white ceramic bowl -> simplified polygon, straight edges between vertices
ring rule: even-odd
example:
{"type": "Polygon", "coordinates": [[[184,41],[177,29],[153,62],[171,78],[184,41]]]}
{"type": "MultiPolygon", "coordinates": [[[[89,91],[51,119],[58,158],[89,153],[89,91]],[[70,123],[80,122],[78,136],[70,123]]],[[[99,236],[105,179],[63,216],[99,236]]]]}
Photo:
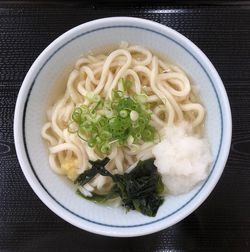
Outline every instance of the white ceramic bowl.
{"type": "Polygon", "coordinates": [[[41,200],[54,212],[63,219],[80,228],[94,233],[111,236],[125,237],[149,234],[166,228],[180,221],[194,211],[210,194],[220,177],[225,165],[230,148],[232,123],[229,102],[222,81],[212,64],[199,48],[181,34],[163,25],[147,20],[125,17],[113,17],[89,22],[78,26],[63,34],[45,49],[36,60],[25,77],[17,99],[14,122],[14,132],[16,149],[19,161],[24,174],[30,185],[41,200]],[[118,44],[121,40],[134,44],[139,44],[163,55],[185,70],[200,91],[200,97],[207,110],[207,114],[205,126],[205,131],[211,145],[213,160],[208,178],[188,193],[180,196],[167,196],[165,202],[160,208],[156,217],[148,217],[134,211],[126,212],[121,208],[109,207],[98,205],[82,199],[76,195],[74,186],[65,178],[53,173],[48,164],[48,154],[46,145],[39,134],[45,119],[45,114],[56,80],[71,68],[80,55],[88,53],[91,49],[102,48],[108,45],[118,44]]]}

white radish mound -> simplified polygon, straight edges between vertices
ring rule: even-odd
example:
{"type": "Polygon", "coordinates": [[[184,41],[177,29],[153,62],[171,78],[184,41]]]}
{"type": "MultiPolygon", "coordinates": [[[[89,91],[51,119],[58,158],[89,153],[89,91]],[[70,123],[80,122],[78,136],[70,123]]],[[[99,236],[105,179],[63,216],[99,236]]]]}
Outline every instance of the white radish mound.
{"type": "Polygon", "coordinates": [[[212,160],[208,142],[206,138],[201,138],[195,135],[189,135],[189,126],[187,123],[183,123],[178,126],[165,128],[165,138],[151,150],[155,157],[155,161],[154,163],[162,177],[163,182],[167,188],[170,194],[176,195],[188,192],[197,184],[208,176],[208,167],[212,160]]]}

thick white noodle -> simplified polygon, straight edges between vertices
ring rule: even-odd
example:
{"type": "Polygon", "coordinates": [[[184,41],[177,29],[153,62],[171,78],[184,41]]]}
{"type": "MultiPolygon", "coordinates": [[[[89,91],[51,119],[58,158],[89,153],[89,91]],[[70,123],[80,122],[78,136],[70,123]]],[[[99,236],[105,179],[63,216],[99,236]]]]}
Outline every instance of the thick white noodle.
{"type": "MultiPolygon", "coordinates": [[[[164,127],[172,125],[190,117],[193,128],[201,125],[204,119],[205,113],[204,107],[194,99],[194,97],[189,79],[183,70],[176,66],[164,61],[153,54],[149,50],[138,45],[129,46],[127,42],[122,42],[119,48],[108,54],[90,55],[79,59],[76,63],[74,68],[70,74],[68,79],[64,96],[57,100],[54,105],[49,108],[47,112],[48,119],[41,131],[42,137],[47,141],[49,148],[49,163],[51,167],[56,173],[68,176],[72,181],[82,172],[91,167],[89,160],[103,159],[103,156],[98,155],[87,143],[79,138],[77,134],[69,133],[67,128],[74,108],[80,104],[88,105],[89,103],[85,97],[90,90],[108,99],[111,99],[112,90],[115,89],[123,90],[123,86],[120,80],[122,78],[131,80],[133,84],[131,88],[131,93],[146,93],[148,97],[148,102],[152,104],[152,114],[150,123],[161,135],[163,131],[164,127]]],[[[113,173],[123,174],[127,169],[131,170],[139,160],[144,160],[153,157],[152,149],[156,142],[146,143],[124,147],[117,146],[114,140],[111,153],[107,156],[111,159],[107,167],[113,173]]],[[[108,177],[98,176],[84,187],[87,190],[92,191],[96,189],[101,191],[112,183],[108,177]]]]}

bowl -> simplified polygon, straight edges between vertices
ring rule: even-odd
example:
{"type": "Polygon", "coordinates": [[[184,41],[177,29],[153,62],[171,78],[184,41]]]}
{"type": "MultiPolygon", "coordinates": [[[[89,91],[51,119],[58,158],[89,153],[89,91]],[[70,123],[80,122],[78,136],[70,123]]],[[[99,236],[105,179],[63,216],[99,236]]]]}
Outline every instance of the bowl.
{"type": "Polygon", "coordinates": [[[230,107],[226,92],[220,77],[209,60],[201,50],[188,39],[173,29],[152,21],[142,19],[126,17],[112,17],[92,21],[78,26],[63,34],[49,45],[39,56],[32,65],[23,82],[16,103],[14,123],[14,132],[16,151],[23,172],[31,187],[41,200],[55,213],[68,222],[82,229],[95,233],[108,236],[127,237],[145,235],[167,228],[183,219],[197,209],[213,190],[223,171],[230,149],[232,125],[230,107]],[[64,89],[63,81],[58,81],[69,73],[77,59],[83,54],[95,49],[117,44],[122,41],[126,41],[132,44],[140,44],[167,58],[184,69],[199,90],[199,95],[207,111],[205,127],[205,132],[211,146],[213,161],[209,169],[209,174],[206,180],[199,184],[188,193],[177,196],[168,196],[155,217],[148,217],[134,211],[125,212],[121,207],[115,207],[99,205],[82,199],[76,195],[74,185],[65,178],[54,173],[49,167],[47,147],[40,135],[40,131],[45,120],[46,110],[51,102],[56,89],[64,89]]]}

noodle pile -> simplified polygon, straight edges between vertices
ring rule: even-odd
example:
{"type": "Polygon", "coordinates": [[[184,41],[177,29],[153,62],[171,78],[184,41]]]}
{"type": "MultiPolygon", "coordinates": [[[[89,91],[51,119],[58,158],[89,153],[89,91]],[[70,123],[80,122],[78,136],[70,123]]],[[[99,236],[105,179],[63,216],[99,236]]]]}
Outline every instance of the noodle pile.
{"type": "MultiPolygon", "coordinates": [[[[107,99],[112,99],[112,89],[122,90],[121,78],[129,79],[133,84],[129,95],[145,93],[152,108],[151,124],[157,131],[161,135],[165,127],[173,125],[184,120],[189,121],[195,129],[202,124],[204,117],[204,109],[202,105],[198,103],[196,98],[191,89],[190,81],[184,72],[176,66],[165,62],[148,50],[138,45],[131,46],[123,42],[119,48],[108,54],[91,55],[81,58],[77,61],[73,70],[69,76],[65,93],[47,112],[48,121],[44,125],[41,133],[43,138],[47,140],[49,148],[49,162],[52,169],[59,174],[66,175],[69,179],[73,180],[80,174],[90,167],[89,160],[95,160],[104,158],[89,147],[87,143],[79,138],[77,134],[73,134],[68,131],[68,124],[71,119],[71,115],[75,107],[82,104],[89,105],[86,96],[89,92],[93,92],[107,99]]],[[[152,149],[157,142],[144,142],[138,149],[134,150],[113,144],[111,153],[108,156],[111,160],[106,168],[113,173],[123,174],[128,169],[132,169],[139,160],[144,160],[153,157],[152,149]]],[[[107,190],[111,187],[111,183],[110,179],[99,175],[85,186],[90,191],[96,190],[103,191],[107,190]]]]}

